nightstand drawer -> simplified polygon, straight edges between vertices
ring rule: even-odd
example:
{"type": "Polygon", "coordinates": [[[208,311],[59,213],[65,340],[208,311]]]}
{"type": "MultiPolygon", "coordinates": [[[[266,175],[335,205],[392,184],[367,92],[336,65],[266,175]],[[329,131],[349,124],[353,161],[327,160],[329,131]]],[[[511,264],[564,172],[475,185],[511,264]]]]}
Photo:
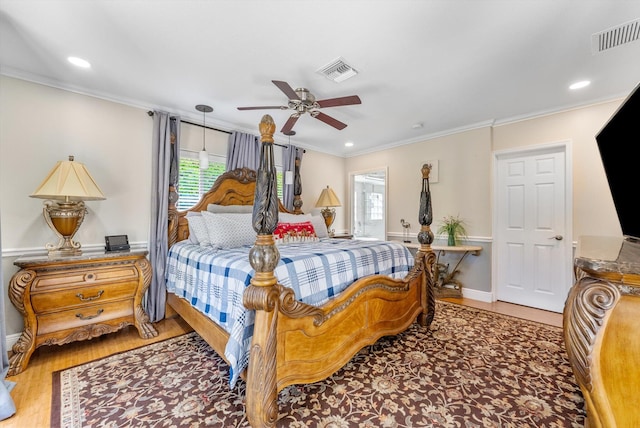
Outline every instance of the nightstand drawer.
{"type": "Polygon", "coordinates": [[[128,280],[133,282],[135,288],[139,276],[137,269],[132,265],[125,265],[117,266],[94,266],[72,269],[68,269],[62,272],[54,270],[41,273],[33,282],[31,288],[31,294],[34,295],[38,293],[49,293],[61,289],[67,289],[71,287],[82,287],[101,284],[109,284],[115,281],[128,280]]]}
{"type": "Polygon", "coordinates": [[[53,313],[46,314],[38,316],[38,323],[37,334],[41,335],[58,331],[63,330],[71,329],[92,324],[99,324],[106,321],[118,318],[125,318],[133,315],[133,308],[132,301],[126,300],[102,304],[85,306],[53,313]]]}
{"type": "Polygon", "coordinates": [[[31,301],[33,309],[36,314],[40,314],[59,311],[61,309],[66,309],[85,306],[117,300],[129,299],[131,302],[136,290],[137,282],[126,281],[117,283],[103,284],[73,288],[65,290],[46,293],[32,294],[31,301]]]}

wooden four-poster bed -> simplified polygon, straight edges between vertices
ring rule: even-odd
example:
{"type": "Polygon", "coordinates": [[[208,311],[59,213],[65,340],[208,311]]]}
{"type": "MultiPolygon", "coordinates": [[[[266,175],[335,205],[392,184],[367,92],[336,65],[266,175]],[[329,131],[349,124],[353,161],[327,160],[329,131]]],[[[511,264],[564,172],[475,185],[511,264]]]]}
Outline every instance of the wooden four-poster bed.
{"type": "MultiPolygon", "coordinates": [[[[257,172],[246,169],[230,171],[222,175],[196,206],[180,213],[172,202],[169,208],[169,234],[170,260],[167,269],[168,304],[232,366],[237,363],[228,346],[235,336],[213,319],[228,320],[233,309],[219,309],[217,318],[203,314],[202,308],[212,306],[201,291],[209,286],[203,282],[217,266],[209,266],[207,273],[185,273],[177,260],[184,259],[186,265],[204,265],[202,257],[175,255],[181,246],[189,254],[196,253],[199,246],[187,243],[190,238],[190,219],[205,212],[211,206],[223,207],[252,206],[250,220],[256,242],[233,260],[234,266],[245,260],[252,271],[243,284],[241,278],[243,310],[249,311],[254,323],[243,328],[251,333],[247,368],[240,375],[246,380],[246,406],[247,418],[252,426],[274,426],[278,418],[277,393],[289,385],[315,382],[330,376],[345,364],[363,347],[374,343],[381,337],[400,333],[416,321],[426,328],[433,320],[435,308],[433,270],[435,255],[431,248],[433,237],[431,230],[432,214],[429,186],[429,165],[423,166],[419,218],[422,227],[418,237],[421,246],[414,257],[409,254],[409,265],[400,278],[398,266],[392,266],[386,271],[382,265],[387,256],[372,255],[364,265],[376,265],[380,273],[359,278],[318,305],[303,303],[290,284],[299,280],[278,278],[283,270],[280,254],[287,254],[287,245],[277,244],[274,235],[280,216],[302,215],[298,188],[294,204],[297,212],[289,213],[278,199],[276,192],[276,171],[273,159],[273,136],[275,125],[270,115],[265,115],[259,125],[262,143],[260,168],[257,172]],[[187,278],[195,284],[192,291],[177,290],[174,286],[175,278],[187,278]]],[[[325,247],[319,251],[328,256],[342,239],[319,239],[325,247]]],[[[383,243],[395,256],[404,254],[405,248],[398,243],[383,243]]],[[[347,245],[358,251],[363,242],[350,241],[347,245]]],[[[323,269],[335,271],[341,260],[323,269]]],[[[220,249],[208,247],[206,251],[220,255],[220,249]]],[[[294,253],[302,252],[307,243],[296,247],[294,253]]],[[[232,292],[217,291],[231,300],[232,292]]],[[[290,264],[294,256],[286,255],[286,262],[290,264]]],[[[235,271],[227,266],[225,272],[235,271]]]]}

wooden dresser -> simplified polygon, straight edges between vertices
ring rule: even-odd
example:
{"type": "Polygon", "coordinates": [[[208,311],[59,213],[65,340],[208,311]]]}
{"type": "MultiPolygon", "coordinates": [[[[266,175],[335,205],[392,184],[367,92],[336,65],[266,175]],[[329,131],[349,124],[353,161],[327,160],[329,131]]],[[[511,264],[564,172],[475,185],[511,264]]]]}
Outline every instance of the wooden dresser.
{"type": "Polygon", "coordinates": [[[43,345],[60,345],[75,341],[89,339],[118,330],[129,325],[134,325],[142,338],[152,338],[158,334],[142,307],[142,299],[151,281],[151,266],[146,257],[148,251],[132,251],[128,252],[87,252],[79,256],[51,258],[46,256],[19,258],[13,263],[21,269],[12,277],[9,288],[9,299],[23,316],[24,330],[19,339],[13,346],[8,376],[16,375],[25,369],[34,350],[43,345]]]}
{"type": "Polygon", "coordinates": [[[577,381],[585,397],[588,427],[640,427],[640,244],[618,238],[598,237],[583,237],[579,242],[574,263],[576,282],[570,292],[565,306],[563,324],[566,348],[577,381]]]}

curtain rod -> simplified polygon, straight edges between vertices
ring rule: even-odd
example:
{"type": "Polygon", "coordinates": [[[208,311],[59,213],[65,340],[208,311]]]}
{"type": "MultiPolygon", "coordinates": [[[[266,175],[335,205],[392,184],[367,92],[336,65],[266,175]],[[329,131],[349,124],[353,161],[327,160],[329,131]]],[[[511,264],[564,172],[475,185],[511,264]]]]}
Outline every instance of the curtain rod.
{"type": "MultiPolygon", "coordinates": [[[[183,123],[189,124],[195,126],[201,127],[212,130],[228,134],[230,135],[232,133],[229,131],[227,131],[211,127],[181,119],[180,121],[183,123]]],[[[280,144],[274,142],[273,144],[277,146],[279,146],[285,148],[288,146],[280,144]]],[[[153,116],[155,112],[151,111],[146,112],[149,116],[153,116]]],[[[303,153],[306,153],[306,150],[303,150],[303,153]]]]}

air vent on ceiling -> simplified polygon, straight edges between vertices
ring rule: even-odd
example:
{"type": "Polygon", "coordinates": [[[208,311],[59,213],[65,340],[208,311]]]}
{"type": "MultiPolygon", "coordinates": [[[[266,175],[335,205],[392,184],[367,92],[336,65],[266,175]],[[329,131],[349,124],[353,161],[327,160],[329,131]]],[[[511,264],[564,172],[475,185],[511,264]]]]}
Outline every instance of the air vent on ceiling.
{"type": "Polygon", "coordinates": [[[595,54],[618,46],[638,40],[640,37],[640,19],[639,19],[622,24],[592,35],[592,52],[595,54]]]}
{"type": "Polygon", "coordinates": [[[358,74],[358,71],[346,63],[343,58],[339,58],[324,66],[317,70],[318,73],[322,75],[335,82],[341,82],[345,80],[358,74]]]}

